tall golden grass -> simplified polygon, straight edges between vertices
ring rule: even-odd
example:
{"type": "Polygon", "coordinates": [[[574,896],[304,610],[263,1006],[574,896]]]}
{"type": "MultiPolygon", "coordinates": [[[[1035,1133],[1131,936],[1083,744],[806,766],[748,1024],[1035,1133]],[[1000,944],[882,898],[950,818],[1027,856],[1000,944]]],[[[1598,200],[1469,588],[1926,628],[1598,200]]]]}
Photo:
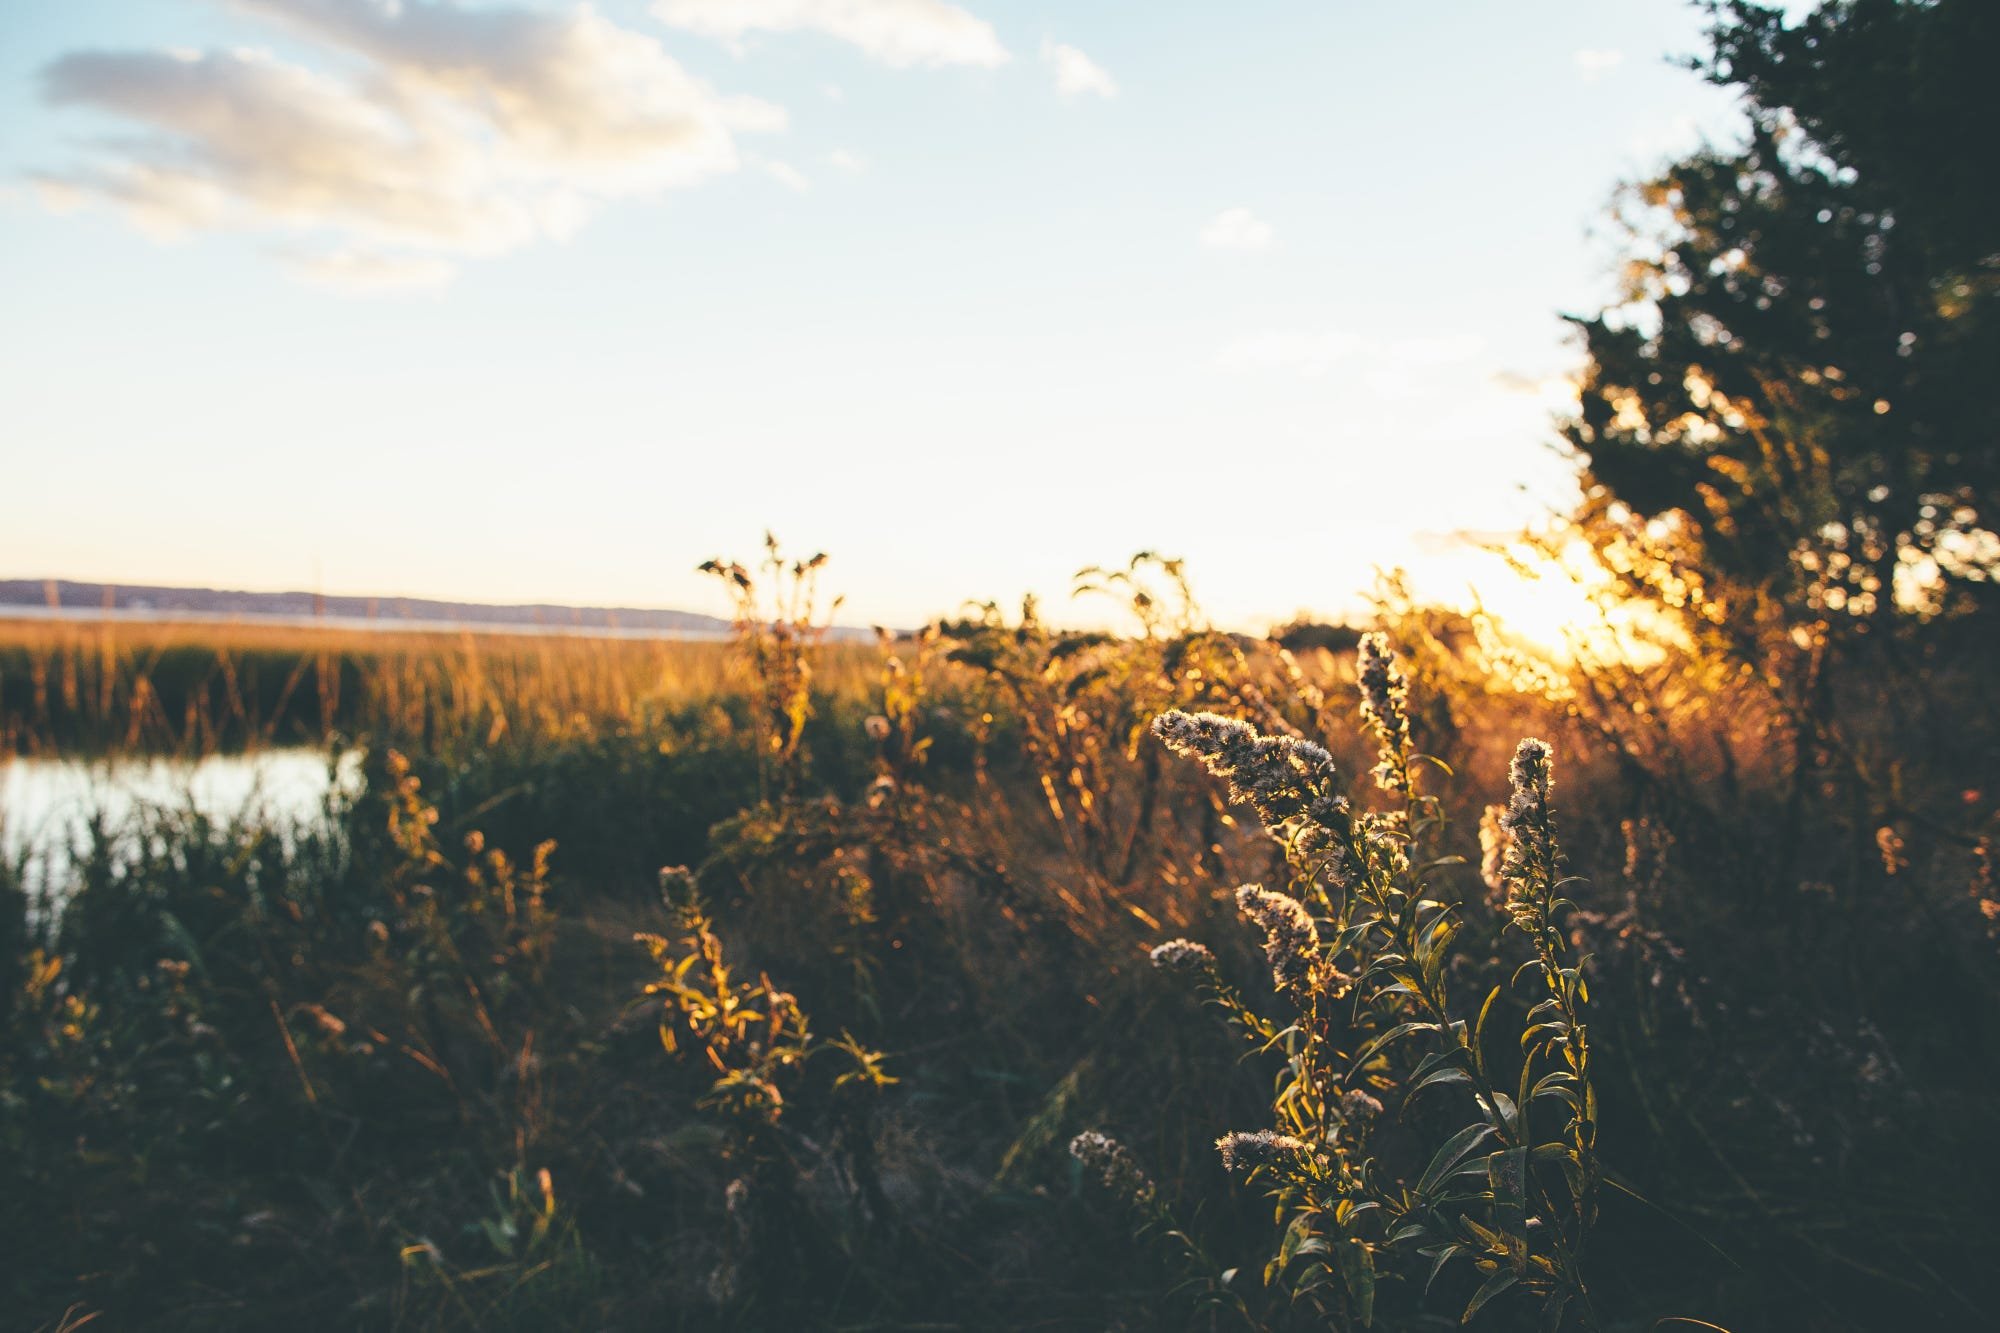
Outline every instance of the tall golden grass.
{"type": "MultiPolygon", "coordinates": [[[[712,701],[739,689],[730,679],[729,646],[723,642],[556,635],[271,626],[242,622],[94,622],[0,619],[0,754],[46,754],[76,749],[192,754],[276,744],[317,744],[336,732],[435,745],[569,738],[644,725],[659,710],[712,701]]],[[[838,697],[872,687],[879,655],[871,644],[831,643],[825,649],[816,684],[838,697]]]]}

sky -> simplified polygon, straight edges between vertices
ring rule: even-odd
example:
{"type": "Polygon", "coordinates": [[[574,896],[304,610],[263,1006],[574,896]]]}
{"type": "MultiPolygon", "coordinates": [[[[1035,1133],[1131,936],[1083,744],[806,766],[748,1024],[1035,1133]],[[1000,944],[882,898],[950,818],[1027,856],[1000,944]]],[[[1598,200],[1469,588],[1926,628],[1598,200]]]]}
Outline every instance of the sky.
{"type": "Polygon", "coordinates": [[[1353,610],[1379,568],[1406,567],[1420,591],[1449,600],[1494,573],[1465,543],[1533,523],[1574,493],[1550,420],[1580,359],[1560,320],[1616,298],[1616,246],[1604,216],[1616,188],[1736,123],[1730,99],[1677,62],[1700,48],[1700,14],[1681,0],[1204,1],[842,0],[9,0],[0,24],[0,576],[723,610],[700,560],[755,556],[768,528],[793,552],[827,551],[844,622],[904,625],[1034,591],[1055,620],[1094,619],[1067,597],[1074,572],[1149,549],[1184,558],[1209,616],[1237,629],[1353,610]]]}

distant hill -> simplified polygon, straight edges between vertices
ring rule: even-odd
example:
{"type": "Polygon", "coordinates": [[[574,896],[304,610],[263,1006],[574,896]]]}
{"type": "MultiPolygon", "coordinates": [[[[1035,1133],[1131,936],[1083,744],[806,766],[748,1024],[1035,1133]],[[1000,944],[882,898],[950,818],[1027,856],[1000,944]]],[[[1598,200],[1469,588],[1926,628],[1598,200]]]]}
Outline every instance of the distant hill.
{"type": "MultiPolygon", "coordinates": [[[[393,629],[481,629],[554,633],[602,633],[636,637],[714,638],[728,634],[731,622],[717,617],[675,610],[531,604],[496,605],[397,597],[332,596],[303,592],[257,592],[18,579],[0,581],[0,615],[75,618],[113,617],[158,620],[259,620],[295,624],[324,623],[350,627],[393,629]]],[[[843,638],[862,631],[842,630],[835,633],[843,638]]]]}

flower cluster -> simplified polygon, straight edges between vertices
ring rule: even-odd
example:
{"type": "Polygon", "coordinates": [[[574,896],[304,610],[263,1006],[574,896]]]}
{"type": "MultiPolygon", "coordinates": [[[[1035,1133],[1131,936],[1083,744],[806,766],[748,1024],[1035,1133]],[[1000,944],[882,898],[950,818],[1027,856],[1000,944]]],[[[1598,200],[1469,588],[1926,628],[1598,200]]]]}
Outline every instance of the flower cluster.
{"type": "Polygon", "coordinates": [[[1339,794],[1332,756],[1321,746],[1297,737],[1261,734],[1244,722],[1214,714],[1171,711],[1156,718],[1152,730],[1171,751],[1198,760],[1209,773],[1228,781],[1231,799],[1250,805],[1274,835],[1289,825],[1297,841],[1297,855],[1314,865],[1334,885],[1342,884],[1346,876],[1346,842],[1352,838],[1353,819],[1347,801],[1339,794]]]}
{"type": "Polygon", "coordinates": [[[1265,933],[1265,952],[1272,969],[1273,980],[1281,988],[1306,989],[1312,980],[1318,959],[1319,939],[1317,929],[1309,912],[1297,899],[1250,884],[1239,888],[1236,895],[1239,910],[1265,933]]]}
{"type": "Polygon", "coordinates": [[[1086,1171],[1095,1175],[1109,1194],[1135,1206],[1143,1207],[1152,1201],[1156,1188],[1133,1154],[1118,1141],[1097,1131],[1084,1131],[1071,1140],[1070,1153],[1086,1171]]]}
{"type": "Polygon", "coordinates": [[[1153,966],[1164,970],[1188,972],[1211,969],[1214,965],[1213,953],[1205,946],[1183,938],[1160,944],[1151,950],[1149,956],[1153,966]]]}
{"type": "Polygon", "coordinates": [[[1510,765],[1510,801],[1502,821],[1509,831],[1518,832],[1524,823],[1547,810],[1552,783],[1552,748],[1546,741],[1526,737],[1519,744],[1510,765]]]}
{"type": "Polygon", "coordinates": [[[1215,1142],[1224,1168],[1231,1172],[1268,1167],[1292,1174],[1300,1174],[1319,1157],[1308,1144],[1296,1137],[1264,1130],[1252,1132],[1236,1131],[1223,1136],[1215,1142]]]}
{"type": "Polygon", "coordinates": [[[1407,685],[1392,656],[1385,635],[1371,632],[1362,638],[1357,654],[1362,716],[1381,742],[1384,757],[1372,774],[1384,790],[1406,790],[1408,783],[1406,759],[1410,746],[1407,685]]]}
{"type": "Polygon", "coordinates": [[[1343,1123],[1358,1134],[1362,1133],[1382,1114],[1384,1107],[1380,1100],[1363,1090],[1356,1088],[1343,1093],[1338,1104],[1343,1123]]]}
{"type": "Polygon", "coordinates": [[[1524,928],[1536,914],[1530,899],[1551,894],[1558,870],[1554,828],[1550,807],[1553,748],[1545,741],[1528,737],[1520,742],[1509,769],[1510,793],[1508,804],[1497,820],[1506,842],[1500,876],[1508,891],[1507,910],[1524,928]]]}
{"type": "Polygon", "coordinates": [[[677,928],[691,930],[701,915],[701,904],[696,878],[686,866],[667,866],[660,869],[658,879],[662,901],[677,928]]]}
{"type": "Polygon", "coordinates": [[[1316,797],[1334,781],[1334,766],[1330,754],[1316,743],[1292,737],[1262,735],[1245,722],[1210,713],[1189,713],[1174,709],[1154,719],[1153,731],[1171,751],[1197,759],[1212,775],[1228,780],[1232,799],[1252,806],[1267,825],[1274,826],[1308,812],[1316,797]]]}

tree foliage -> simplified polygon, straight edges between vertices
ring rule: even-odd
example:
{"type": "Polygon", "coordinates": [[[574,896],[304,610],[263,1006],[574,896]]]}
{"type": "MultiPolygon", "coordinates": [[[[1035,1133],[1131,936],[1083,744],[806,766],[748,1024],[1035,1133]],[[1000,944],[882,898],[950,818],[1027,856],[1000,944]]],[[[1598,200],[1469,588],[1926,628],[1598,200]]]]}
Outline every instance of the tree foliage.
{"type": "Polygon", "coordinates": [[[1627,193],[1618,212],[1632,243],[1623,303],[1578,321],[1588,358],[1579,411],[1563,432],[1586,465],[1586,523],[1622,533],[1612,565],[1661,601],[1702,607],[1711,621],[1760,619],[1794,638],[1898,628],[1944,616],[1990,613],[2000,602],[2000,406],[1992,376],[2000,361],[2000,188],[1986,158],[2000,128],[2000,87],[1989,74],[2000,45],[2000,8],[1985,0],[1828,0],[1791,24],[1777,7],[1739,1],[1709,4],[1711,53],[1696,65],[1714,82],[1740,90],[1749,128],[1740,147],[1707,147],[1627,193]]]}

